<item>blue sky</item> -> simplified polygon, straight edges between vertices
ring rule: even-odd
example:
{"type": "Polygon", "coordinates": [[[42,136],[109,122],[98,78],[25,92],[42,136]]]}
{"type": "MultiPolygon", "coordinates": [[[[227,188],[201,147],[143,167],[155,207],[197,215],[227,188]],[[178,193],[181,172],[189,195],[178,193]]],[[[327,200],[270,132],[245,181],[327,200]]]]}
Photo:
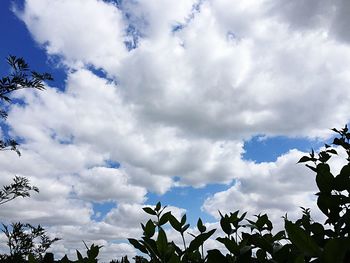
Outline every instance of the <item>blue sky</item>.
{"type": "MultiPolygon", "coordinates": [[[[140,208],[160,201],[178,214],[186,211],[190,223],[194,224],[199,216],[208,223],[216,224],[219,209],[226,212],[238,209],[247,210],[252,214],[262,211],[271,212],[273,220],[278,220],[284,212],[297,213],[299,206],[312,206],[313,181],[306,169],[296,163],[305,152],[321,147],[331,134],[329,128],[342,126],[349,121],[348,104],[349,64],[350,50],[341,21],[345,19],[342,10],[350,7],[341,1],[330,11],[325,0],[314,9],[303,2],[305,13],[298,13],[299,4],[282,5],[280,1],[245,1],[232,11],[230,1],[134,1],[119,1],[115,3],[94,0],[73,2],[62,0],[53,2],[41,0],[15,1],[5,0],[0,5],[0,29],[4,37],[0,45],[0,72],[3,77],[9,72],[4,59],[10,54],[23,57],[34,70],[51,73],[55,79],[44,92],[21,92],[16,95],[27,103],[25,107],[13,106],[10,111],[8,123],[12,135],[23,139],[21,160],[7,153],[1,163],[4,173],[28,176],[40,189],[42,193],[27,200],[20,200],[6,206],[2,216],[8,221],[20,219],[42,224],[62,238],[62,245],[54,248],[58,254],[68,253],[71,245],[79,247],[81,238],[98,240],[105,245],[104,257],[136,253],[123,239],[140,234],[138,222],[146,219],[140,208]],[[279,196],[283,205],[272,201],[279,196]],[[12,206],[24,208],[16,213],[12,206]],[[72,229],[83,234],[72,234],[72,229]]],[[[11,177],[2,178],[3,185],[11,177]]]]}

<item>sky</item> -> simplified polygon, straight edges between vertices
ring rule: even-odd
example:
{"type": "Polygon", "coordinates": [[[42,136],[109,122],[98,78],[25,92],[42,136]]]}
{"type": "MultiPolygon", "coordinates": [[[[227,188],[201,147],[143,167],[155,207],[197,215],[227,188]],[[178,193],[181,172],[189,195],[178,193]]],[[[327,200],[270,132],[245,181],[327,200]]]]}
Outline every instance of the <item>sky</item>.
{"type": "MultiPolygon", "coordinates": [[[[1,221],[6,222],[20,221],[44,225],[50,235],[63,238],[51,248],[58,257],[67,254],[74,257],[75,249],[83,248],[82,240],[103,246],[100,257],[105,261],[125,255],[134,256],[136,251],[125,238],[142,236],[140,223],[149,220],[142,207],[155,205],[159,200],[179,217],[185,212],[193,227],[200,216],[210,228],[218,227],[219,212],[248,211],[249,215],[267,212],[277,227],[283,224],[281,217],[287,212],[291,218],[300,215],[300,206],[310,207],[314,218],[322,219],[314,203],[316,190],[313,173],[296,162],[312,148],[317,150],[332,137],[331,128],[344,126],[350,120],[350,17],[350,2],[345,0],[247,0],[241,1],[219,0],[150,0],[146,1],[50,0],[3,0],[0,4],[0,75],[5,76],[9,71],[5,58],[10,54],[24,58],[34,70],[51,73],[55,80],[46,84],[46,91],[26,90],[13,95],[24,102],[10,107],[7,123],[10,135],[21,140],[21,158],[11,152],[2,152],[0,185],[8,184],[14,175],[26,176],[41,192],[25,199],[17,199],[1,207],[1,221]]],[[[5,240],[1,234],[0,250],[6,251],[5,240]]],[[[334,166],[339,168],[341,161],[334,161],[334,166]]],[[[169,232],[175,241],[180,238],[169,232]]],[[[213,240],[208,246],[215,247],[213,240]]]]}

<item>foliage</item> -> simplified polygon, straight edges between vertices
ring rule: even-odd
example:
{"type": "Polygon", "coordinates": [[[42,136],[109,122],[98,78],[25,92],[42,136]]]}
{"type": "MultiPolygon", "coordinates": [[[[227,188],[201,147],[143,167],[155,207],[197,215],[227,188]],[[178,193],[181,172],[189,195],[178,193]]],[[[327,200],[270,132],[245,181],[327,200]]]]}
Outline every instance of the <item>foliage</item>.
{"type": "MultiPolygon", "coordinates": [[[[21,244],[21,246],[26,247],[23,251],[15,255],[0,255],[0,262],[5,263],[25,263],[55,263],[53,262],[62,263],[97,263],[98,261],[97,257],[102,246],[92,244],[89,248],[83,240],[83,242],[87,250],[86,253],[87,254],[84,258],[80,251],[76,250],[77,260],[73,261],[68,259],[66,254],[62,259],[55,261],[53,253],[47,253],[44,255],[45,251],[55,242],[60,239],[49,239],[45,234],[45,230],[37,228],[34,228],[36,231],[41,232],[40,239],[41,237],[41,243],[34,250],[30,243],[32,241],[31,237],[27,237],[27,241],[25,244],[21,244]],[[25,252],[27,256],[24,255],[25,252]]],[[[24,240],[23,237],[19,237],[20,240],[24,240]]],[[[121,261],[124,262],[130,262],[128,261],[121,261]]]]}
{"type": "MultiPolygon", "coordinates": [[[[10,96],[14,91],[22,89],[29,89],[27,88],[42,90],[44,89],[44,80],[53,80],[52,76],[47,73],[40,73],[33,71],[31,71],[28,65],[23,58],[18,58],[14,56],[8,56],[7,61],[10,67],[10,75],[0,78],[0,119],[5,120],[8,115],[7,113],[8,105],[13,102],[10,96]]],[[[29,184],[28,178],[16,176],[11,184],[3,186],[0,192],[0,205],[10,201],[18,197],[30,197],[30,191],[39,192],[38,188],[29,184]]],[[[5,136],[0,139],[0,151],[11,150],[16,152],[20,157],[20,153],[17,141],[12,138],[8,138],[8,136],[5,136]]],[[[6,125],[3,122],[2,125],[6,125]]]]}
{"type": "Polygon", "coordinates": [[[145,225],[141,224],[143,231],[143,236],[141,240],[131,239],[130,237],[129,241],[133,246],[150,257],[150,262],[202,262],[204,258],[203,249],[203,244],[215,231],[215,229],[207,231],[205,226],[199,223],[198,227],[199,233],[197,236],[193,235],[193,239],[187,247],[184,236],[185,231],[189,228],[190,225],[186,223],[186,215],[183,215],[180,221],[169,212],[163,213],[166,207],[161,208],[161,204],[159,201],[154,209],[148,207],[142,208],[145,212],[156,217],[156,221],[149,220],[145,225]],[[163,228],[166,223],[170,223],[174,230],[178,232],[181,236],[183,241],[183,249],[182,249],[172,241],[168,241],[167,235],[163,228]],[[157,238],[153,238],[157,229],[157,238]],[[198,250],[202,248],[202,253],[198,250]]]}
{"type": "Polygon", "coordinates": [[[50,239],[45,230],[39,225],[35,227],[29,224],[23,224],[19,222],[17,223],[13,223],[9,226],[3,225],[3,232],[6,236],[8,241],[7,242],[10,252],[9,256],[2,256],[9,262],[23,262],[30,254],[34,259],[42,260],[47,249],[55,242],[60,239],[56,238],[50,239]]]}
{"type": "MultiPolygon", "coordinates": [[[[33,89],[44,90],[44,80],[53,80],[52,76],[47,73],[40,73],[33,71],[31,71],[28,65],[23,58],[19,58],[10,55],[7,59],[7,62],[11,68],[11,72],[9,76],[2,77],[0,80],[0,118],[5,120],[8,116],[7,111],[7,107],[9,103],[12,103],[10,96],[12,92],[22,89],[33,89]]],[[[13,139],[9,138],[5,138],[0,140],[0,150],[14,150],[19,156],[20,153],[17,147],[18,143],[13,139]]]]}
{"type": "Polygon", "coordinates": [[[14,176],[13,182],[9,185],[4,185],[0,191],[0,205],[1,205],[14,199],[18,197],[29,197],[30,195],[30,191],[40,192],[39,191],[39,190],[36,186],[32,186],[29,184],[29,180],[25,177],[14,176]]]}
{"type": "MultiPolygon", "coordinates": [[[[46,251],[58,238],[51,239],[47,236],[45,231],[40,225],[36,227],[29,224],[23,224],[19,222],[8,226],[3,224],[2,230],[8,240],[7,244],[10,251],[10,255],[0,255],[1,262],[24,262],[26,257],[31,257],[34,259],[43,260],[43,256],[46,251]]],[[[32,88],[40,90],[44,89],[44,80],[52,80],[51,75],[46,73],[41,74],[30,70],[23,58],[18,58],[14,56],[8,56],[7,61],[11,69],[10,75],[0,79],[0,119],[6,120],[8,105],[13,102],[10,97],[11,93],[21,89],[32,88]]],[[[11,184],[2,186],[0,190],[0,205],[8,202],[18,197],[30,197],[30,191],[39,192],[38,188],[30,185],[29,180],[25,177],[15,176],[11,184]]],[[[18,149],[18,144],[15,140],[5,135],[0,140],[0,151],[10,150],[15,151],[20,157],[20,152],[18,149]]],[[[5,124],[1,123],[3,128],[5,124]]]]}
{"type": "Polygon", "coordinates": [[[199,262],[221,263],[246,262],[350,262],[350,133],[346,125],[342,130],[332,129],[339,135],[333,140],[333,145],[341,147],[347,154],[347,164],[343,166],[339,174],[333,175],[328,162],[333,155],[337,155],[337,151],[326,143],[325,148],[317,154],[312,150],[310,154],[301,158],[298,163],[305,163],[316,175],[316,183],[319,190],[317,194],[317,206],[327,219],[324,223],[315,222],[310,216],[310,209],[302,208],[302,217],[294,222],[290,221],[286,215],[284,219],[284,229],[273,235],[273,225],[266,214],[255,215],[255,220],[246,218],[246,213],[240,214],[239,211],[224,215],[220,213],[220,226],[224,235],[215,239],[224,245],[228,252],[224,255],[222,251],[216,249],[208,250],[205,255],[203,248],[205,241],[213,235],[216,229],[208,230],[200,218],[197,223],[198,235],[192,235],[193,239],[187,247],[184,236],[190,225],[186,223],[186,214],[179,220],[169,212],[164,213],[164,208],[159,202],[154,208],[146,207],[142,209],[156,219],[150,220],[145,224],[141,224],[143,235],[139,240],[130,238],[129,242],[137,249],[150,257],[146,262],[158,263],[199,262]],[[183,247],[181,248],[168,238],[164,228],[166,224],[179,233],[183,241],[183,247]]]}

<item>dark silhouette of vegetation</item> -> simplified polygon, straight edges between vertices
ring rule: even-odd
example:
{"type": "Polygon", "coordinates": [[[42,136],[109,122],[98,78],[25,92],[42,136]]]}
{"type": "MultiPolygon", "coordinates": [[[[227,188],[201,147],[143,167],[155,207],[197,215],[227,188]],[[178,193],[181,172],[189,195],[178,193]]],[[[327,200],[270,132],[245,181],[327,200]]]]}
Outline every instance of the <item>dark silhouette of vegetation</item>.
{"type": "Polygon", "coordinates": [[[30,197],[30,191],[40,192],[39,191],[39,189],[35,186],[31,186],[28,179],[24,177],[15,176],[12,183],[8,185],[4,185],[0,191],[0,205],[1,205],[14,199],[18,197],[30,197]]]}
{"type": "MultiPolygon", "coordinates": [[[[36,227],[29,224],[23,224],[19,222],[13,223],[9,226],[2,224],[2,231],[8,239],[7,244],[10,251],[10,255],[0,255],[1,262],[25,262],[26,257],[30,255],[34,258],[39,260],[43,260],[43,256],[46,251],[58,238],[51,239],[47,236],[45,231],[40,225],[36,227]]],[[[44,80],[52,80],[51,74],[45,73],[41,74],[31,70],[23,58],[18,58],[14,56],[10,56],[6,59],[10,67],[10,75],[0,79],[0,118],[2,121],[1,126],[6,126],[5,121],[8,115],[7,110],[10,103],[12,104],[11,93],[17,90],[31,88],[33,89],[44,90],[44,80]]],[[[11,184],[2,186],[0,190],[0,205],[4,204],[18,197],[30,197],[30,191],[39,192],[39,189],[35,186],[30,185],[29,180],[25,177],[15,176],[11,184]]],[[[18,148],[18,143],[13,138],[9,138],[6,134],[0,140],[0,151],[11,150],[16,152],[20,156],[21,154],[18,148]]]]}
{"type": "MultiPolygon", "coordinates": [[[[0,118],[5,121],[9,113],[7,113],[8,105],[13,102],[10,96],[13,92],[18,90],[25,89],[34,89],[43,90],[45,89],[44,84],[44,80],[53,80],[52,76],[47,73],[39,73],[35,71],[31,71],[28,65],[23,58],[18,58],[15,56],[9,56],[7,59],[7,63],[9,64],[11,71],[9,75],[1,78],[0,81],[0,118]]],[[[0,141],[0,150],[14,150],[19,156],[18,143],[14,139],[4,136],[0,141]]]]}
{"type": "Polygon", "coordinates": [[[290,221],[286,215],[284,219],[284,229],[273,235],[273,225],[266,214],[256,215],[254,220],[246,218],[246,213],[241,214],[237,211],[224,215],[220,214],[220,226],[225,235],[215,239],[226,247],[228,253],[224,254],[219,249],[212,249],[205,254],[203,248],[204,244],[216,230],[208,230],[200,218],[197,223],[198,235],[193,235],[192,241],[186,246],[184,235],[189,226],[186,222],[186,214],[179,220],[169,212],[163,213],[165,207],[158,203],[155,208],[145,207],[144,211],[155,218],[142,225],[143,235],[139,240],[130,238],[129,242],[137,249],[151,258],[145,262],[157,263],[204,262],[213,263],[220,262],[224,263],[241,262],[325,262],[333,263],[338,262],[350,262],[350,133],[346,125],[343,129],[333,129],[339,136],[333,140],[333,145],[341,147],[347,154],[347,163],[341,170],[339,174],[332,174],[328,161],[338,152],[329,145],[325,144],[325,149],[316,154],[313,150],[309,155],[301,158],[298,163],[303,163],[316,174],[316,183],[319,190],[317,194],[317,206],[327,219],[324,223],[315,222],[311,217],[309,208],[302,208],[302,217],[294,222],[290,221]],[[182,247],[168,239],[164,227],[168,223],[181,237],[183,241],[182,247]]]}
{"type": "MultiPolygon", "coordinates": [[[[7,111],[9,105],[13,102],[10,95],[15,91],[23,89],[33,89],[44,90],[44,80],[53,80],[52,76],[47,73],[40,73],[33,71],[31,71],[28,65],[23,58],[18,58],[14,56],[8,56],[7,61],[10,67],[10,75],[0,78],[0,119],[2,127],[6,126],[5,121],[8,115],[7,111]]],[[[10,201],[18,197],[30,197],[30,191],[39,192],[38,188],[29,184],[28,178],[16,176],[11,184],[3,186],[0,192],[0,205],[10,201]]],[[[0,151],[13,150],[20,156],[20,152],[18,148],[18,144],[16,140],[5,134],[0,140],[0,151]]]]}
{"type": "Polygon", "coordinates": [[[51,239],[46,233],[45,229],[39,225],[35,227],[29,224],[23,224],[19,222],[17,223],[13,223],[9,226],[3,225],[3,232],[6,236],[8,241],[7,244],[10,251],[10,255],[2,255],[2,260],[5,262],[25,262],[25,259],[30,255],[35,259],[42,261],[47,250],[53,243],[59,240],[59,238],[55,238],[51,239]]]}

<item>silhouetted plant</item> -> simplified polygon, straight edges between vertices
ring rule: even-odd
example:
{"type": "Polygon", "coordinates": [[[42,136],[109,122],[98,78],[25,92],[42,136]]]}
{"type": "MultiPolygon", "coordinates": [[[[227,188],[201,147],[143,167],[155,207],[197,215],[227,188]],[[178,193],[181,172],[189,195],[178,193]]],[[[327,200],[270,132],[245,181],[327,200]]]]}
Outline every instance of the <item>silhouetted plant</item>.
{"type": "Polygon", "coordinates": [[[179,221],[169,212],[163,214],[164,209],[159,202],[154,208],[146,207],[142,209],[147,213],[156,217],[156,220],[149,220],[145,225],[141,224],[144,233],[140,240],[129,239],[130,243],[137,249],[151,258],[145,262],[163,263],[168,262],[174,263],[183,262],[208,262],[212,263],[250,262],[350,262],[350,133],[346,125],[342,130],[333,129],[339,136],[333,140],[333,145],[340,146],[347,154],[347,164],[343,166],[339,174],[333,176],[328,161],[338,152],[329,145],[325,143],[325,149],[316,154],[313,149],[308,156],[303,156],[298,163],[307,162],[306,166],[316,173],[316,183],[319,190],[317,197],[317,206],[327,218],[324,224],[315,221],[311,218],[310,209],[302,207],[302,217],[294,222],[290,221],[286,215],[284,219],[284,229],[273,235],[273,225],[266,214],[255,215],[255,220],[246,219],[246,212],[239,216],[239,211],[224,215],[220,213],[220,226],[225,235],[215,239],[224,245],[229,252],[225,255],[218,249],[209,250],[204,256],[203,244],[214,233],[215,229],[208,231],[200,218],[197,223],[199,234],[186,246],[184,235],[189,226],[186,222],[186,215],[179,221]],[[182,236],[183,244],[183,250],[168,239],[163,227],[167,223],[182,236]]]}
{"type": "MultiPolygon", "coordinates": [[[[44,80],[53,80],[52,76],[47,73],[40,73],[33,71],[31,71],[28,65],[23,58],[18,58],[15,56],[10,56],[6,59],[11,69],[10,75],[1,78],[0,81],[0,116],[4,121],[7,117],[7,107],[9,103],[12,103],[12,100],[10,96],[12,92],[22,89],[33,89],[44,90],[44,80]]],[[[0,150],[7,150],[7,149],[15,151],[19,155],[21,155],[17,147],[18,143],[14,139],[8,138],[4,138],[0,140],[0,150]]]]}
{"type": "MultiPolygon", "coordinates": [[[[76,250],[76,254],[78,259],[76,261],[72,261],[68,259],[67,255],[65,255],[62,259],[57,261],[57,262],[62,263],[73,263],[71,262],[80,263],[97,263],[98,261],[97,257],[98,257],[100,249],[103,247],[93,244],[92,244],[89,248],[83,240],[83,242],[86,248],[87,252],[86,251],[87,256],[83,257],[80,251],[76,250]]],[[[39,263],[41,262],[35,261],[31,262],[32,263],[39,263]]]]}
{"type": "Polygon", "coordinates": [[[130,263],[130,261],[129,261],[127,256],[123,256],[125,257],[122,257],[120,261],[118,260],[113,260],[109,262],[111,263],[130,263]]]}
{"type": "MultiPolygon", "coordinates": [[[[45,231],[40,225],[36,227],[29,224],[13,223],[9,226],[3,225],[2,230],[8,240],[7,244],[10,251],[10,255],[1,255],[0,262],[23,262],[29,255],[42,261],[44,254],[51,244],[59,239],[57,238],[51,239],[46,235],[45,231]]],[[[11,93],[17,90],[28,88],[32,88],[40,90],[44,89],[44,80],[52,80],[51,75],[46,73],[42,74],[32,71],[30,71],[29,67],[23,58],[18,58],[14,56],[8,56],[7,61],[11,68],[10,75],[0,79],[0,118],[3,122],[0,125],[5,125],[4,121],[6,121],[8,105],[13,102],[10,97],[11,93]]],[[[39,192],[38,188],[30,185],[29,180],[25,177],[15,176],[11,184],[2,186],[0,190],[0,205],[8,202],[18,197],[30,197],[30,191],[39,192]]],[[[10,150],[15,151],[20,157],[20,152],[18,149],[18,144],[15,140],[5,135],[0,140],[0,151],[10,150]]]]}
{"type": "Polygon", "coordinates": [[[14,176],[13,182],[9,185],[4,185],[0,191],[0,205],[1,205],[14,199],[18,197],[30,197],[30,191],[40,192],[39,191],[39,190],[36,186],[32,186],[29,184],[29,180],[25,177],[14,176]]]}
{"type": "Polygon", "coordinates": [[[38,260],[42,260],[44,256],[46,251],[52,244],[61,239],[57,238],[50,239],[46,233],[45,229],[39,225],[35,227],[30,224],[23,224],[19,222],[17,223],[13,223],[9,226],[3,224],[2,232],[6,235],[7,239],[7,244],[9,248],[9,253],[8,257],[9,262],[25,262],[25,259],[30,255],[38,260]]]}
{"type": "MultiPolygon", "coordinates": [[[[0,78],[0,120],[3,119],[1,125],[5,125],[4,121],[5,121],[8,115],[7,113],[8,105],[13,102],[10,96],[14,91],[22,89],[33,89],[44,90],[44,80],[53,80],[52,76],[47,73],[40,73],[33,71],[31,71],[28,65],[23,58],[18,58],[15,56],[8,56],[7,61],[10,67],[10,75],[0,78]]],[[[3,186],[3,187],[0,191],[0,205],[19,197],[30,197],[30,191],[39,192],[38,188],[29,184],[28,178],[16,176],[11,184],[3,186]]],[[[16,152],[20,157],[20,152],[18,148],[18,144],[16,140],[5,135],[2,136],[4,137],[0,139],[0,151],[11,150],[16,152]]]]}
{"type": "Polygon", "coordinates": [[[166,207],[162,207],[160,202],[158,202],[154,209],[150,207],[142,208],[145,212],[156,217],[154,221],[150,220],[145,224],[147,225],[141,224],[143,231],[143,236],[141,240],[132,239],[128,239],[133,246],[150,257],[150,262],[155,262],[159,263],[168,262],[204,262],[204,256],[202,252],[201,247],[206,240],[215,232],[215,229],[208,231],[207,232],[205,227],[199,223],[198,226],[199,233],[197,236],[193,235],[193,239],[187,247],[184,236],[185,231],[188,229],[190,225],[186,223],[186,215],[183,215],[180,221],[169,212],[163,213],[163,212],[166,207]],[[174,230],[178,232],[181,236],[183,241],[183,250],[172,241],[169,241],[163,227],[166,223],[170,223],[174,230]],[[154,236],[157,229],[157,237],[154,236]]]}

